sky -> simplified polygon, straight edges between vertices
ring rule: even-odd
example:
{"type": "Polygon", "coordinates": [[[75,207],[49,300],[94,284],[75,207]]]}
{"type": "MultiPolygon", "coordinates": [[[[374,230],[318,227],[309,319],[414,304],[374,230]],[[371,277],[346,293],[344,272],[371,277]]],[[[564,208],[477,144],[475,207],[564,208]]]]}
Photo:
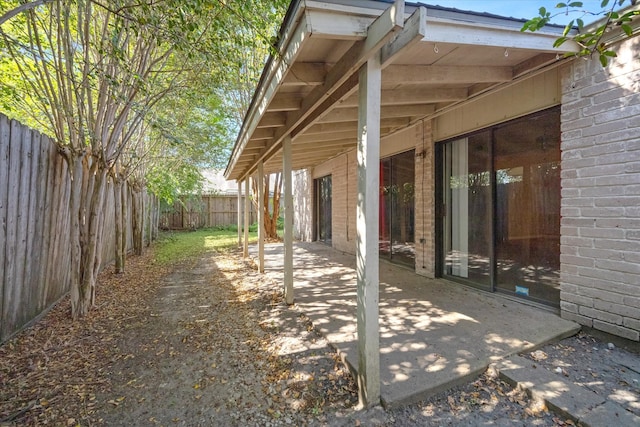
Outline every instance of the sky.
{"type": "MultiPolygon", "coordinates": [[[[573,0],[420,0],[421,3],[450,7],[462,10],[470,10],[480,12],[486,12],[509,17],[529,19],[538,16],[538,11],[540,7],[544,7],[553,15],[561,10],[554,7],[560,2],[569,3],[573,0]]],[[[572,19],[580,18],[582,14],[571,14],[567,16],[563,14],[553,18],[552,23],[564,25],[572,19]]],[[[584,9],[591,11],[601,11],[600,6],[601,0],[582,0],[584,9]]],[[[585,23],[589,23],[598,19],[586,17],[583,19],[585,23]]]]}

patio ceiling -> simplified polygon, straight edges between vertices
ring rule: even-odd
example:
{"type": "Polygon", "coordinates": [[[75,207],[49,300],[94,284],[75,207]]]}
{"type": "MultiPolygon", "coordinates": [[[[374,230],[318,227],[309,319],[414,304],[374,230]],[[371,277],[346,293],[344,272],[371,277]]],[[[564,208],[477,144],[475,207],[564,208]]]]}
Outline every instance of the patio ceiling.
{"type": "Polygon", "coordinates": [[[368,0],[318,1],[293,1],[285,19],[278,47],[280,54],[268,62],[238,137],[225,173],[227,179],[243,180],[255,172],[260,161],[264,163],[264,173],[282,171],[282,140],[291,135],[293,169],[309,168],[356,147],[358,115],[358,69],[371,57],[380,51],[383,63],[380,125],[382,138],[423,119],[437,116],[475,98],[509,85],[559,63],[561,55],[576,48],[568,42],[560,50],[552,47],[563,28],[551,27],[537,33],[521,33],[522,20],[438,7],[368,0]]]}

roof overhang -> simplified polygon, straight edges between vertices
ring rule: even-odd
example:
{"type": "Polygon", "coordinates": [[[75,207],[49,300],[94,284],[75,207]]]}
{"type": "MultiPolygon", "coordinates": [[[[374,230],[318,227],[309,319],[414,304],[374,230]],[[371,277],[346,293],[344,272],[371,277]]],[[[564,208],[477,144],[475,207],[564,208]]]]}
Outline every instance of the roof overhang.
{"type": "Polygon", "coordinates": [[[263,162],[265,173],[282,171],[282,141],[289,134],[292,139],[292,163],[294,169],[309,168],[355,147],[357,138],[357,105],[358,71],[367,60],[379,53],[383,64],[381,108],[381,136],[385,137],[423,119],[439,115],[475,98],[557,65],[565,52],[577,51],[577,46],[570,41],[555,49],[552,44],[562,33],[562,27],[550,27],[535,33],[519,31],[524,21],[490,15],[431,6],[366,0],[321,1],[301,0],[293,2],[285,18],[276,55],[269,58],[240,131],[225,173],[227,179],[243,180],[255,173],[259,162],[263,162]]]}

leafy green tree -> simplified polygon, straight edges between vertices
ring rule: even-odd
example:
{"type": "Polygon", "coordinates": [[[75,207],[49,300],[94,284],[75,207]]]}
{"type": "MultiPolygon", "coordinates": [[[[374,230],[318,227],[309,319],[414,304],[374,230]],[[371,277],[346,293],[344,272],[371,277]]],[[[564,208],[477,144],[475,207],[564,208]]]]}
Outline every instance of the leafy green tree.
{"type": "Polygon", "coordinates": [[[602,0],[599,12],[584,10],[582,1],[576,1],[567,3],[561,2],[556,5],[557,12],[553,13],[542,6],[539,10],[539,15],[527,21],[520,31],[538,31],[553,20],[558,15],[567,15],[571,14],[578,17],[572,20],[566,25],[562,36],[555,41],[554,47],[559,47],[570,39],[580,46],[579,52],[565,54],[566,57],[574,56],[579,57],[590,57],[597,55],[602,66],[606,68],[610,59],[617,56],[606,41],[606,33],[618,27],[626,36],[630,37],[638,33],[639,29],[634,27],[632,23],[640,14],[640,10],[632,7],[636,5],[637,0],[602,0]],[[592,20],[603,18],[600,25],[586,26],[584,21],[586,16],[592,20]],[[572,35],[571,30],[577,27],[577,33],[572,35]],[[631,6],[625,10],[624,6],[631,6]]]}
{"type": "MultiPolygon", "coordinates": [[[[206,120],[197,125],[190,123],[190,130],[169,128],[171,114],[179,116],[186,112],[194,118],[203,111],[193,107],[170,111],[167,99],[178,99],[188,87],[201,98],[208,98],[211,87],[192,87],[195,77],[206,76],[208,81],[224,87],[226,67],[217,67],[235,56],[225,42],[246,27],[266,38],[261,32],[273,24],[255,11],[261,7],[270,10],[279,6],[265,0],[252,0],[233,2],[197,0],[108,0],[37,0],[28,2],[0,0],[5,11],[0,18],[1,53],[0,66],[13,68],[13,72],[0,93],[0,97],[14,116],[29,117],[25,121],[52,136],[67,164],[72,183],[71,195],[68,202],[71,220],[71,284],[72,317],[77,318],[85,315],[95,301],[95,281],[100,262],[100,240],[104,232],[103,208],[107,179],[133,181],[134,192],[139,192],[146,184],[146,174],[163,167],[162,160],[154,163],[163,154],[177,150],[179,140],[182,148],[203,143],[202,134],[207,131],[206,120]]],[[[213,143],[211,138],[206,138],[204,144],[213,143]]]]}

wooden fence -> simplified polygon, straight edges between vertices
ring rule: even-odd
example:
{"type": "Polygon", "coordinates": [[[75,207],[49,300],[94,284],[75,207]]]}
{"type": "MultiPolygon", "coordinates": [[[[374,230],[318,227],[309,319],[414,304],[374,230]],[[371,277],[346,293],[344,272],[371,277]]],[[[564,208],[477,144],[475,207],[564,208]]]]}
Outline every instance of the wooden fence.
{"type": "MultiPolygon", "coordinates": [[[[206,195],[183,197],[171,206],[162,203],[160,210],[160,216],[159,227],[163,229],[189,229],[207,227],[222,227],[237,224],[238,212],[238,199],[237,195],[217,195],[206,195]]],[[[249,219],[250,225],[257,221],[257,216],[254,210],[253,203],[250,203],[249,219]]],[[[244,209],[244,195],[241,200],[242,205],[241,209],[244,209]]]]}
{"type": "MultiPolygon", "coordinates": [[[[70,218],[68,207],[70,184],[66,163],[48,137],[0,114],[0,342],[5,341],[69,292],[70,234],[70,218]]],[[[104,211],[105,215],[103,245],[101,249],[103,266],[112,262],[115,258],[114,207],[114,196],[113,185],[109,183],[104,211]]],[[[151,197],[145,195],[145,239],[155,235],[158,218],[158,203],[151,197]]],[[[133,246],[131,202],[127,202],[129,208],[127,224],[128,250],[133,246]]],[[[128,191],[130,201],[132,191],[128,191]]]]}

